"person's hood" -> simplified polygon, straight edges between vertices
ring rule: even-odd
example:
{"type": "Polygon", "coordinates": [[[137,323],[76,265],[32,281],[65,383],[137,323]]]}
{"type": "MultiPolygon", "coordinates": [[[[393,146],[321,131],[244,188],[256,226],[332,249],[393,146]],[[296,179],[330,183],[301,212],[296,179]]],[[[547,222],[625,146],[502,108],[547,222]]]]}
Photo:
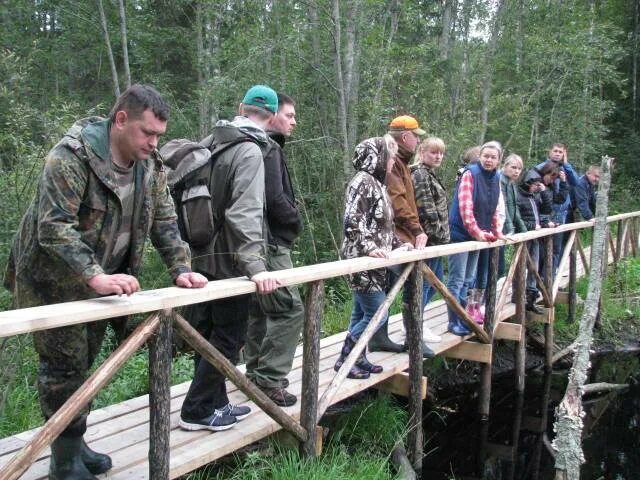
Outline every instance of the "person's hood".
{"type": "Polygon", "coordinates": [[[98,117],[89,117],[77,121],[64,135],[72,138],[81,139],[85,146],[87,146],[99,157],[104,160],[109,160],[109,135],[111,123],[109,119],[98,117]]]}
{"type": "Polygon", "coordinates": [[[386,171],[387,158],[388,154],[385,141],[382,137],[375,137],[364,140],[356,146],[352,162],[356,170],[368,173],[382,183],[384,183],[386,171]]]}
{"type": "Polygon", "coordinates": [[[214,128],[214,136],[217,142],[222,143],[228,143],[234,141],[243,136],[247,136],[253,139],[260,144],[266,145],[268,141],[266,132],[254,122],[248,118],[243,116],[236,116],[233,121],[221,120],[217,122],[214,128]]]}
{"type": "Polygon", "coordinates": [[[542,178],[540,174],[536,168],[532,168],[526,172],[519,186],[523,193],[529,194],[529,186],[533,183],[542,182],[542,178]]]}

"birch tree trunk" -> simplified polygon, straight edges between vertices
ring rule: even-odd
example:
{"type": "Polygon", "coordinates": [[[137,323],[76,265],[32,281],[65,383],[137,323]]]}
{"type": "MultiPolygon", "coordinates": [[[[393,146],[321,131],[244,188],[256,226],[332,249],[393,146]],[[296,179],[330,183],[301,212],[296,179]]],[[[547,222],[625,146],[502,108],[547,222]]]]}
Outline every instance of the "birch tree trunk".
{"type": "Polygon", "coordinates": [[[450,35],[451,37],[452,26],[455,20],[455,12],[457,8],[457,0],[444,0],[443,4],[442,19],[442,31],[439,44],[440,50],[440,55],[442,60],[447,60],[449,55],[450,35]]]}
{"type": "Polygon", "coordinates": [[[214,106],[211,86],[213,82],[220,74],[217,55],[220,44],[220,34],[221,22],[220,7],[217,2],[212,2],[204,0],[197,3],[195,7],[196,11],[196,44],[198,60],[198,83],[200,100],[198,105],[199,117],[199,133],[201,138],[207,135],[217,120],[218,113],[214,106]]]}
{"type": "Polygon", "coordinates": [[[557,453],[555,457],[556,480],[580,480],[580,465],[585,462],[581,443],[583,424],[582,388],[585,384],[590,366],[589,353],[593,339],[593,330],[597,316],[602,287],[604,266],[607,262],[606,255],[607,229],[608,193],[611,181],[611,157],[605,156],[602,160],[602,174],[599,186],[596,207],[596,216],[592,246],[592,261],[590,270],[588,291],[576,341],[574,360],[569,376],[569,380],[565,394],[557,410],[554,431],[558,433],[552,444],[557,453]]]}
{"type": "Polygon", "coordinates": [[[516,20],[517,24],[516,31],[516,73],[519,75],[522,69],[524,52],[524,0],[518,0],[517,7],[516,20]]]}
{"type": "Polygon", "coordinates": [[[342,39],[342,32],[340,6],[340,0],[333,0],[332,20],[333,24],[336,79],[338,94],[338,123],[341,134],[343,157],[343,173],[345,178],[348,178],[352,172],[352,167],[350,162],[349,151],[347,121],[347,95],[343,70],[342,39]]]}
{"type": "Polygon", "coordinates": [[[354,0],[348,13],[348,18],[346,26],[346,40],[347,38],[345,65],[345,85],[347,113],[347,149],[349,168],[349,174],[352,174],[351,156],[350,154],[356,144],[358,135],[358,109],[359,63],[360,51],[358,39],[358,34],[359,28],[358,21],[360,17],[360,0],[354,0]]]}
{"type": "Polygon", "coordinates": [[[632,111],[633,123],[636,127],[636,131],[638,131],[637,123],[638,117],[637,113],[638,109],[638,53],[640,46],[640,4],[636,0],[634,8],[634,20],[633,43],[632,66],[632,100],[633,98],[632,111]]]}
{"type": "Polygon", "coordinates": [[[100,15],[101,25],[106,46],[108,55],[115,97],[120,97],[120,88],[117,71],[112,51],[108,29],[107,21],[104,9],[102,0],[97,0],[100,15]]]}
{"type": "Polygon", "coordinates": [[[128,89],[131,85],[131,78],[129,62],[127,34],[126,15],[124,0],[118,0],[119,6],[120,26],[122,43],[123,55],[124,72],[125,74],[126,86],[128,89]]]}
{"type": "Polygon", "coordinates": [[[488,116],[492,85],[492,81],[493,61],[500,28],[501,19],[501,15],[504,5],[504,0],[499,0],[496,9],[493,20],[489,38],[487,44],[485,56],[482,95],[481,120],[481,129],[479,137],[479,144],[484,144],[488,123],[488,116]]]}

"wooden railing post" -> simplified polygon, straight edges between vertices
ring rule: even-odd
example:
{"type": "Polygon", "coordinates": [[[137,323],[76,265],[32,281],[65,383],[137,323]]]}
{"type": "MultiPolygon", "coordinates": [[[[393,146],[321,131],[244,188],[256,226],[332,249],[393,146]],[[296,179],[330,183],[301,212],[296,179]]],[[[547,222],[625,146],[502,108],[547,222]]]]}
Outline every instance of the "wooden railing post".
{"type": "Polygon", "coordinates": [[[149,344],[149,407],[150,411],[149,440],[149,479],[154,480],[168,480],[170,476],[169,466],[170,458],[170,404],[171,400],[170,383],[172,352],[172,310],[167,310],[160,316],[160,323],[155,335],[151,337],[149,344]]]}
{"type": "Polygon", "coordinates": [[[575,321],[577,297],[577,241],[571,245],[569,268],[568,301],[567,320],[570,324],[575,321]]]}
{"type": "Polygon", "coordinates": [[[317,450],[315,431],[317,424],[319,377],[320,335],[324,296],[324,284],[322,280],[310,283],[305,303],[305,321],[303,335],[302,389],[300,423],[307,433],[307,440],[300,443],[300,451],[303,456],[315,458],[317,450]]]}
{"type": "Polygon", "coordinates": [[[526,243],[521,245],[522,253],[519,258],[514,282],[513,293],[516,307],[515,322],[521,325],[522,331],[520,340],[516,346],[515,354],[516,392],[524,392],[525,386],[525,371],[526,349],[526,310],[525,306],[526,300],[525,296],[526,292],[526,243]]]}
{"type": "MultiPolygon", "coordinates": [[[[545,368],[550,369],[552,368],[552,361],[554,341],[554,317],[555,307],[552,298],[548,306],[549,310],[549,321],[544,323],[545,345],[545,368]]],[[[551,292],[553,284],[553,235],[544,237],[544,257],[545,261],[544,268],[544,281],[547,292],[551,292]]]]}
{"type": "MultiPolygon", "coordinates": [[[[487,334],[491,340],[489,346],[493,344],[493,335],[496,316],[496,301],[497,283],[498,277],[497,273],[498,267],[498,248],[493,248],[489,250],[489,267],[487,281],[484,327],[487,334]]],[[[481,420],[485,421],[489,419],[490,407],[491,385],[492,366],[490,362],[481,364],[481,383],[479,401],[479,412],[481,420]]]]}
{"type": "Polygon", "coordinates": [[[614,259],[614,269],[617,270],[617,264],[623,256],[623,251],[622,253],[624,236],[625,236],[624,221],[619,219],[617,223],[617,228],[616,245],[614,259]]]}
{"type": "Polygon", "coordinates": [[[407,319],[407,327],[406,340],[408,345],[409,363],[409,397],[408,402],[409,414],[408,437],[408,455],[418,479],[422,478],[423,437],[422,418],[422,395],[423,359],[422,346],[423,326],[422,295],[423,276],[419,266],[424,262],[419,262],[411,272],[404,288],[410,288],[410,302],[408,306],[404,306],[403,313],[407,319]]]}

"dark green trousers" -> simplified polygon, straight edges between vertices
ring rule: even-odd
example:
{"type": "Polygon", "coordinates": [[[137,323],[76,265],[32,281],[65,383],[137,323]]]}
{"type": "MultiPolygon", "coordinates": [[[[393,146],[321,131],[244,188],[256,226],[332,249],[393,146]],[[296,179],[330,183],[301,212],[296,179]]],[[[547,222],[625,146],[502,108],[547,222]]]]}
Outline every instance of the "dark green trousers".
{"type": "MultiPolygon", "coordinates": [[[[280,381],[290,372],[295,352],[304,320],[304,309],[297,286],[289,286],[280,288],[271,294],[265,295],[254,294],[251,299],[249,311],[247,338],[244,349],[247,377],[264,387],[274,387],[280,385],[280,381]]],[[[274,271],[292,268],[290,249],[280,246],[268,245],[267,252],[267,266],[269,271],[274,271]]]]}

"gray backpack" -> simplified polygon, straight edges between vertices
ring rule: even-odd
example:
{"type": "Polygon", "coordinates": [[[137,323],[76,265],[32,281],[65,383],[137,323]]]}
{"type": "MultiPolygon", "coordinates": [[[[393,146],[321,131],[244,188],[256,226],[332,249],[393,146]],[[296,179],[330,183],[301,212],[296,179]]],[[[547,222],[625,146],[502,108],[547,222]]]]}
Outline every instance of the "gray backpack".
{"type": "Polygon", "coordinates": [[[222,144],[216,144],[213,135],[209,135],[199,142],[183,139],[175,139],[170,141],[161,148],[160,152],[168,171],[167,178],[169,187],[175,206],[178,217],[178,224],[182,238],[193,247],[202,247],[211,242],[221,225],[217,220],[212,209],[212,196],[209,188],[214,165],[219,154],[236,144],[252,140],[248,137],[243,137],[233,142],[222,144]]]}

